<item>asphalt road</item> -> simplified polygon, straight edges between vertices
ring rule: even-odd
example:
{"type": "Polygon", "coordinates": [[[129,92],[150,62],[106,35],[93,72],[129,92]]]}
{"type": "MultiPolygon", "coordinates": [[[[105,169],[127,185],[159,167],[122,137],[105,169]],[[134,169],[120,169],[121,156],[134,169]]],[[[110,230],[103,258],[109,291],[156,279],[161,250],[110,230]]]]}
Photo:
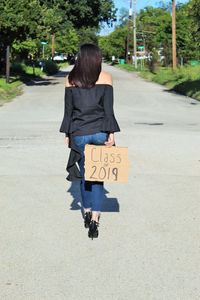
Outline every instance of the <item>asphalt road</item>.
{"type": "Polygon", "coordinates": [[[111,72],[114,78],[115,100],[115,112],[121,128],[121,133],[116,134],[116,141],[118,146],[128,146],[131,161],[130,178],[128,184],[106,184],[105,198],[101,220],[99,238],[92,241],[87,236],[87,231],[83,226],[80,207],[80,196],[78,186],[65,181],[65,167],[69,151],[63,143],[63,135],[58,132],[63,114],[64,74],[24,87],[24,94],[0,108],[0,231],[0,300],[7,300],[113,300],[200,300],[200,277],[199,272],[200,250],[200,222],[199,218],[200,180],[200,103],[190,98],[170,93],[163,87],[156,84],[147,82],[133,74],[128,73],[109,66],[103,66],[106,70],[111,72]]]}

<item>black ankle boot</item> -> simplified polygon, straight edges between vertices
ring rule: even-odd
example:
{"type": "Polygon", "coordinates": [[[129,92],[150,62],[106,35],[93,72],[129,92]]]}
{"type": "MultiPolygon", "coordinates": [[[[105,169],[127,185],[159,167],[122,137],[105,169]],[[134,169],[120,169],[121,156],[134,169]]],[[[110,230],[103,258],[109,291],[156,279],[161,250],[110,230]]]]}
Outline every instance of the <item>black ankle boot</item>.
{"type": "Polygon", "coordinates": [[[98,230],[99,223],[93,220],[92,220],[89,225],[88,237],[94,239],[92,238],[97,238],[99,233],[98,230]]]}
{"type": "Polygon", "coordinates": [[[91,220],[92,214],[89,210],[89,212],[86,212],[84,216],[84,224],[85,228],[89,228],[89,227],[91,220]]]}

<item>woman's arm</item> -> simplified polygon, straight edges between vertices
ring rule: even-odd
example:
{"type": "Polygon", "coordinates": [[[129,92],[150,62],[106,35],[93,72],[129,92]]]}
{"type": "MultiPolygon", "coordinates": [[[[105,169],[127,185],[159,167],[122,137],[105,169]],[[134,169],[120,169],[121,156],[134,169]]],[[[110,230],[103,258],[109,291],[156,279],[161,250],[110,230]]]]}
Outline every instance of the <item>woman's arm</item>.
{"type": "Polygon", "coordinates": [[[109,133],[108,138],[108,139],[105,143],[106,146],[110,147],[114,145],[115,144],[114,133],[109,133]]]}
{"type": "Polygon", "coordinates": [[[68,138],[70,124],[73,107],[72,104],[72,97],[71,90],[67,87],[69,87],[68,82],[68,78],[66,78],[65,89],[65,98],[64,115],[63,120],[60,128],[60,132],[66,133],[65,134],[65,139],[64,137],[65,144],[67,144],[68,146],[69,140],[69,136],[68,138]]]}
{"type": "Polygon", "coordinates": [[[113,105],[114,100],[113,93],[113,88],[112,86],[113,82],[111,74],[107,73],[105,73],[104,78],[104,83],[107,85],[105,89],[104,101],[103,106],[104,106],[105,120],[105,130],[110,133],[108,135],[108,139],[105,143],[106,146],[110,147],[114,145],[115,145],[115,141],[114,132],[116,131],[120,131],[119,127],[116,120],[115,119],[113,105]]]}

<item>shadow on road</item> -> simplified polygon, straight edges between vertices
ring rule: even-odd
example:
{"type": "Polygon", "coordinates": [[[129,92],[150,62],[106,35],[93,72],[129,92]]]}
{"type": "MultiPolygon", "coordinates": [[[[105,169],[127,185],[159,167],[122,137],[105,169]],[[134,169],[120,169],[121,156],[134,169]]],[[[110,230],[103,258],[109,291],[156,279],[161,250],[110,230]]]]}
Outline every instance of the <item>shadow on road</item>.
{"type": "MultiPolygon", "coordinates": [[[[81,201],[80,186],[80,182],[78,181],[74,182],[72,182],[70,187],[67,192],[68,192],[72,195],[73,199],[71,204],[70,207],[71,210],[81,210],[83,215],[83,213],[81,205],[81,201]]],[[[119,202],[118,202],[117,198],[109,198],[106,196],[109,192],[104,188],[104,196],[102,208],[102,212],[119,212],[120,210],[119,202]]]]}
{"type": "Polygon", "coordinates": [[[55,85],[60,83],[59,78],[63,78],[67,76],[69,73],[70,72],[60,70],[57,74],[51,76],[47,76],[47,75],[42,77],[38,76],[20,76],[20,80],[25,84],[28,86],[42,86],[55,85]]]}
{"type": "Polygon", "coordinates": [[[51,78],[47,78],[37,77],[39,78],[34,78],[27,82],[24,83],[28,86],[43,86],[54,85],[59,84],[59,81],[55,80],[57,79],[51,78]]]}
{"type": "Polygon", "coordinates": [[[66,77],[69,73],[69,71],[61,71],[63,70],[60,71],[56,74],[53,76],[59,78],[66,77]]]}
{"type": "MultiPolygon", "coordinates": [[[[194,98],[194,100],[198,101],[198,98],[197,98],[200,91],[200,80],[189,80],[182,82],[175,85],[173,88],[169,89],[165,89],[162,91],[173,94],[180,95],[180,94],[186,96],[193,98],[194,98]]],[[[191,104],[193,104],[192,102],[191,104]]]]}

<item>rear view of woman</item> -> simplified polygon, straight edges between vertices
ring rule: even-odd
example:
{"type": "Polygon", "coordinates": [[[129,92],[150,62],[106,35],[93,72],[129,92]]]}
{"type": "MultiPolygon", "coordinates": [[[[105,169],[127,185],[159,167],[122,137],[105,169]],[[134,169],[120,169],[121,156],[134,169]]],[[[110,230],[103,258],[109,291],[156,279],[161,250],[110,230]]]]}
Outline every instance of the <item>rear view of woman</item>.
{"type": "Polygon", "coordinates": [[[103,182],[97,182],[85,181],[84,176],[84,149],[86,144],[105,145],[108,147],[114,146],[114,132],[120,131],[119,127],[115,118],[113,110],[113,95],[112,78],[110,74],[101,71],[102,58],[101,53],[98,47],[92,44],[83,44],[80,49],[74,67],[66,79],[65,96],[65,104],[64,117],[59,131],[65,133],[65,140],[71,149],[67,167],[69,174],[67,179],[71,181],[79,179],[80,183],[83,211],[84,210],[84,226],[89,229],[88,236],[92,238],[98,237],[98,233],[99,220],[103,198],[103,182]]]}

